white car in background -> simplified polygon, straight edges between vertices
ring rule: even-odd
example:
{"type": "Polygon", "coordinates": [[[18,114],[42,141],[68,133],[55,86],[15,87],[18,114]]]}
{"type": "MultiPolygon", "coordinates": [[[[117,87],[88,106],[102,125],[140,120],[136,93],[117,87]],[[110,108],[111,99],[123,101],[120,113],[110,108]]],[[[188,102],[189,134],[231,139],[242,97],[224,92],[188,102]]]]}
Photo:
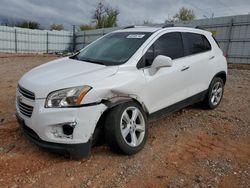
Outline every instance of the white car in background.
{"type": "Polygon", "coordinates": [[[158,28],[144,27],[130,27],[107,34],[89,45],[73,56],[55,60],[37,67],[25,74],[18,83],[16,105],[18,119],[26,136],[38,145],[56,152],[61,152],[73,158],[78,159],[89,155],[91,146],[97,143],[99,138],[104,137],[111,149],[127,155],[133,154],[142,149],[146,141],[148,132],[148,120],[169,112],[175,111],[195,103],[202,102],[208,109],[213,109],[218,106],[222,98],[227,75],[227,62],[222,52],[210,32],[193,28],[175,27],[158,28]]]}

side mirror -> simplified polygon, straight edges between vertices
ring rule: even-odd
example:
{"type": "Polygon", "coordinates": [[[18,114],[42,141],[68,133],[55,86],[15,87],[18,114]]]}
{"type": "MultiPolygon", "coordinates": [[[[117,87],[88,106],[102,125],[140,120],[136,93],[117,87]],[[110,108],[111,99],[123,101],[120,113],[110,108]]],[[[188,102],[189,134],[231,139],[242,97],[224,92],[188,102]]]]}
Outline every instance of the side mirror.
{"type": "Polygon", "coordinates": [[[155,74],[160,68],[165,67],[169,67],[173,66],[173,63],[171,58],[166,56],[160,55],[158,55],[154,60],[149,70],[151,75],[155,74]]]}

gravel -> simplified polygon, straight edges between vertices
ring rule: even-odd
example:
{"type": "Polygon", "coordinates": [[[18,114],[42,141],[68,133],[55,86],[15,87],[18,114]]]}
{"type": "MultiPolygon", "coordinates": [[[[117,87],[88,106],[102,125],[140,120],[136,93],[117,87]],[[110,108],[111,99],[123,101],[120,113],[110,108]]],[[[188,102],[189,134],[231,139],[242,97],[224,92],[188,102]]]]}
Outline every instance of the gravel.
{"type": "Polygon", "coordinates": [[[126,187],[250,187],[250,93],[250,65],[230,65],[229,74],[225,90],[225,94],[221,104],[217,109],[208,111],[203,109],[196,105],[184,109],[180,111],[163,117],[150,123],[149,136],[144,149],[136,155],[126,156],[115,154],[105,145],[100,146],[92,149],[92,153],[89,159],[83,159],[79,161],[71,161],[61,156],[44,151],[28,141],[21,132],[18,124],[15,119],[15,90],[17,82],[24,73],[36,66],[57,58],[53,56],[35,55],[22,55],[0,54],[0,170],[0,187],[126,187]]]}

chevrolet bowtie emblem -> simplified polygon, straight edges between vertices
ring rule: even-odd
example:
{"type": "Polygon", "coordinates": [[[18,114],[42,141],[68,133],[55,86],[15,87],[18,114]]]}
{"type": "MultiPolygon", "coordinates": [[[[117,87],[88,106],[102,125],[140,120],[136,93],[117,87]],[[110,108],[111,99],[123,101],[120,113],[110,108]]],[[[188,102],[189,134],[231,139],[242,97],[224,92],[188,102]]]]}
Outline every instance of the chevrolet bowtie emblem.
{"type": "Polygon", "coordinates": [[[17,100],[20,102],[22,102],[23,97],[20,95],[18,97],[17,95],[17,100]]]}

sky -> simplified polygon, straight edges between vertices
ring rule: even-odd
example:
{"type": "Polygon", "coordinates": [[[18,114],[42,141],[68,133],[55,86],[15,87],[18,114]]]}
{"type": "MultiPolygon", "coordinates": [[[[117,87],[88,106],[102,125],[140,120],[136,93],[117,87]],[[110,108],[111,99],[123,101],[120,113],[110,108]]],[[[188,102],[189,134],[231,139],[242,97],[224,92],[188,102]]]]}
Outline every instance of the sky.
{"type": "MultiPolygon", "coordinates": [[[[215,17],[235,15],[248,14],[250,13],[250,0],[102,0],[105,4],[109,4],[110,6],[119,10],[120,14],[118,17],[118,22],[119,26],[134,25],[138,25],[143,24],[144,21],[148,21],[154,23],[164,23],[165,20],[172,17],[183,6],[194,10],[197,18],[199,19],[211,17],[213,13],[215,17]]],[[[74,23],[74,25],[87,24],[91,23],[92,19],[91,18],[96,6],[100,0],[0,0],[0,20],[4,18],[11,19],[16,18],[35,21],[39,22],[45,28],[54,23],[58,24],[62,24],[67,28],[71,28],[74,23]]]]}

